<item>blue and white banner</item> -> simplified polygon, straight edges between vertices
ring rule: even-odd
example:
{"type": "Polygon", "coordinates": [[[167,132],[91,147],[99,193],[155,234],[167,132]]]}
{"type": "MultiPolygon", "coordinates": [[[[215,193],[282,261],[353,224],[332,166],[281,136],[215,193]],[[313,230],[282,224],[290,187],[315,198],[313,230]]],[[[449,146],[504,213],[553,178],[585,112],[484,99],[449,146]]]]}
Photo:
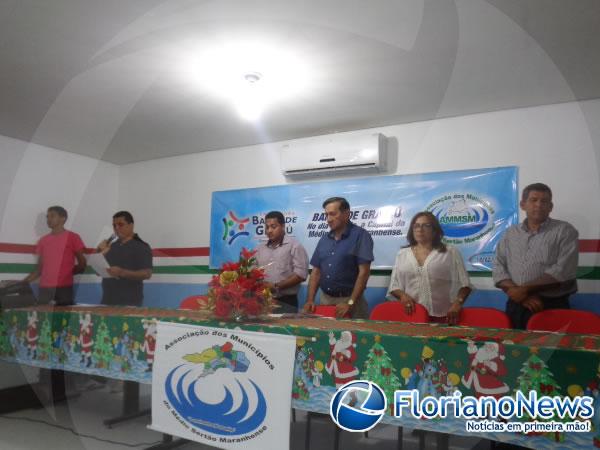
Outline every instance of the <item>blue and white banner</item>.
{"type": "Polygon", "coordinates": [[[295,336],[262,333],[162,322],[158,322],[156,350],[152,382],[152,429],[164,433],[224,449],[262,450],[267,449],[289,449],[289,436],[292,378],[296,344],[295,336]]]}
{"type": "Polygon", "coordinates": [[[297,184],[240,190],[214,192],[212,198],[211,223],[210,266],[215,269],[225,262],[236,261],[242,247],[253,248],[266,239],[264,231],[264,215],[273,209],[283,212],[286,218],[286,233],[294,237],[304,245],[310,257],[320,237],[329,231],[321,203],[331,196],[343,196],[350,202],[352,212],[351,220],[371,233],[374,240],[375,260],[371,268],[392,268],[398,250],[407,244],[406,235],[411,218],[419,211],[429,210],[438,217],[444,231],[446,242],[457,246],[462,253],[468,270],[490,270],[496,245],[504,231],[518,221],[517,167],[502,167],[485,169],[353,179],[305,184],[297,184]]]}

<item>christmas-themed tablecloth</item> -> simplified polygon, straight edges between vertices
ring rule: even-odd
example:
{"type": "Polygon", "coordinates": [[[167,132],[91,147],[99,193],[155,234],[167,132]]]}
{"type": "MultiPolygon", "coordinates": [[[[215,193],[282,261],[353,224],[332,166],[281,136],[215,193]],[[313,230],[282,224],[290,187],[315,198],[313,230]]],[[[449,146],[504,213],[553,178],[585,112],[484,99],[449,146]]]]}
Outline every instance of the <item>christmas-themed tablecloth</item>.
{"type": "Polygon", "coordinates": [[[453,434],[474,435],[466,432],[464,419],[447,419],[421,420],[410,417],[394,418],[392,414],[393,392],[397,389],[417,389],[422,397],[447,395],[459,390],[465,395],[514,395],[516,388],[524,392],[535,390],[541,395],[558,396],[588,395],[595,398],[594,431],[586,433],[556,433],[549,435],[529,435],[502,433],[476,433],[481,437],[515,443],[533,448],[571,449],[600,447],[600,337],[577,335],[401,323],[302,317],[271,318],[265,321],[242,324],[212,320],[202,312],[128,307],[96,307],[84,306],[62,307],[39,306],[2,311],[0,323],[0,358],[12,362],[150,383],[154,357],[157,320],[287,334],[297,335],[297,349],[292,394],[295,408],[326,413],[336,387],[354,379],[367,379],[377,383],[386,393],[390,410],[382,422],[453,434]]]}

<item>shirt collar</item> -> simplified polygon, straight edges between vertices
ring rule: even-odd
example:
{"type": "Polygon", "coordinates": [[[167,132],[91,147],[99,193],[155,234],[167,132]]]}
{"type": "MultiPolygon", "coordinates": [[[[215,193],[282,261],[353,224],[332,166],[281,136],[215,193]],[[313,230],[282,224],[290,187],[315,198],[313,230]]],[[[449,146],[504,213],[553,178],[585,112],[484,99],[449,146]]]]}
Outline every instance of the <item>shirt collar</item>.
{"type": "MultiPolygon", "coordinates": [[[[354,224],[350,221],[349,221],[341,235],[341,239],[344,239],[348,237],[354,224]]],[[[329,237],[333,239],[335,239],[335,233],[332,231],[331,230],[328,234],[329,237]]]]}
{"type": "MultiPolygon", "coordinates": [[[[543,230],[549,226],[552,220],[549,216],[540,226],[537,232],[539,232],[543,230]]],[[[528,226],[527,218],[522,222],[521,226],[522,230],[528,233],[532,232],[531,231],[528,226]]]]}
{"type": "Polygon", "coordinates": [[[282,246],[289,243],[289,239],[287,235],[285,233],[282,239],[281,244],[276,247],[273,247],[271,241],[267,241],[267,247],[272,248],[277,248],[280,246],[282,246]]]}

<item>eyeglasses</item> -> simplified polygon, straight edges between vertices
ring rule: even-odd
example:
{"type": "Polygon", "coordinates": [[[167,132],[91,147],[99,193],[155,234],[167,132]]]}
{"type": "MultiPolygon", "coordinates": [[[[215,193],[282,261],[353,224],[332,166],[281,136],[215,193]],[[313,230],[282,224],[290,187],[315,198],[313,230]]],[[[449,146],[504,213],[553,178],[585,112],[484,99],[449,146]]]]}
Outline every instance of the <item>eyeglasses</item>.
{"type": "Polygon", "coordinates": [[[412,227],[414,229],[420,229],[429,230],[433,228],[433,224],[431,223],[414,223],[412,227]]]}

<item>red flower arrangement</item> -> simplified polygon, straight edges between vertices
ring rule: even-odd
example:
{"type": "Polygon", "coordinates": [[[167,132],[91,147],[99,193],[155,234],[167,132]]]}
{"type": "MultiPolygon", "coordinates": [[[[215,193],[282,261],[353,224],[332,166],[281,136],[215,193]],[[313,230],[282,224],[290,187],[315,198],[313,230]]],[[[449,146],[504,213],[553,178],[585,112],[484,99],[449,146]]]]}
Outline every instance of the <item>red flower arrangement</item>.
{"type": "Polygon", "coordinates": [[[264,282],[264,270],[256,267],[255,251],[249,251],[243,247],[238,263],[229,262],[223,264],[218,275],[213,276],[209,284],[207,309],[211,311],[217,318],[226,319],[242,320],[246,318],[258,317],[271,313],[276,304],[269,289],[264,282]]]}

